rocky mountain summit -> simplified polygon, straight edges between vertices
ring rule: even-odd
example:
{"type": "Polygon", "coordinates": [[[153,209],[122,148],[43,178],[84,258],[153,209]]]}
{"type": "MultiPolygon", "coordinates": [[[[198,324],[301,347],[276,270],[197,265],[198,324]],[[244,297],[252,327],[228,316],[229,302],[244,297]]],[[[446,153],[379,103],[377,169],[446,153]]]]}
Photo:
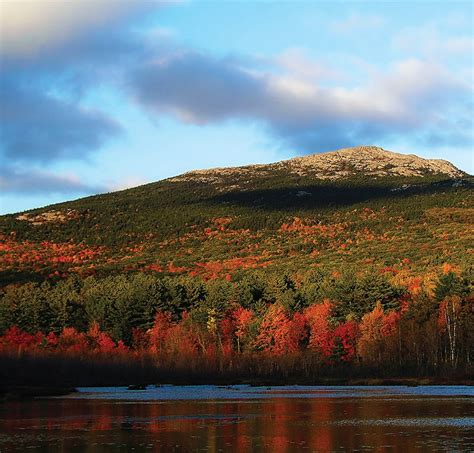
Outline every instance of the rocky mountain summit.
{"type": "Polygon", "coordinates": [[[454,178],[463,176],[463,172],[447,161],[438,159],[425,159],[412,154],[403,154],[385,150],[379,147],[371,146],[358,146],[321,154],[313,154],[308,156],[296,158],[283,162],[297,173],[313,172],[322,179],[337,179],[346,177],[356,173],[362,173],[368,176],[422,176],[427,173],[436,174],[443,174],[454,178]]]}
{"type": "Polygon", "coordinates": [[[168,180],[173,182],[196,181],[207,183],[221,183],[230,177],[248,181],[257,177],[268,176],[276,171],[280,171],[301,176],[310,176],[316,179],[335,180],[361,175],[375,178],[394,176],[415,177],[427,175],[445,175],[451,178],[463,177],[464,173],[448,161],[437,159],[425,159],[412,154],[403,154],[385,150],[375,146],[359,146],[318,154],[314,154],[295,158],[267,165],[253,165],[238,167],[220,168],[192,171],[168,180]]]}

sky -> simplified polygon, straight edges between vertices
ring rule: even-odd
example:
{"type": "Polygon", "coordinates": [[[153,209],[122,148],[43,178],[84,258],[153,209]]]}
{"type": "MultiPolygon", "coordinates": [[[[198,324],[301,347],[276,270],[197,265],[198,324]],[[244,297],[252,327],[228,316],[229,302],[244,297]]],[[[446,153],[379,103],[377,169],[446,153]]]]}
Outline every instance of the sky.
{"type": "Polygon", "coordinates": [[[124,189],[196,169],[270,162],[357,145],[376,145],[392,151],[416,154],[423,157],[447,159],[468,173],[474,174],[473,2],[385,1],[263,1],[46,0],[0,0],[0,213],[12,213],[93,194],[124,189]]]}

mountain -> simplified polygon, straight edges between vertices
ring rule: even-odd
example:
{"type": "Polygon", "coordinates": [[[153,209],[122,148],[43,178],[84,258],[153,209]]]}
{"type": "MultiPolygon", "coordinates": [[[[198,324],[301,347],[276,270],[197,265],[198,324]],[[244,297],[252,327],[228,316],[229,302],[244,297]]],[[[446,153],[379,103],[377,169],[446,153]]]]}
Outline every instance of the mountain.
{"type": "Polygon", "coordinates": [[[273,173],[283,171],[290,175],[307,176],[317,179],[328,180],[334,180],[358,176],[362,174],[366,177],[387,177],[400,176],[411,177],[424,176],[428,174],[437,175],[445,175],[452,178],[460,178],[465,174],[448,161],[436,159],[424,159],[414,155],[409,155],[392,152],[373,146],[357,146],[324,153],[295,158],[267,165],[252,165],[240,167],[220,168],[194,171],[169,179],[174,182],[191,181],[210,183],[219,183],[229,177],[237,177],[244,183],[250,183],[257,177],[271,177],[273,173]]]}
{"type": "Polygon", "coordinates": [[[185,274],[212,277],[234,278],[250,269],[260,268],[293,271],[315,267],[337,270],[345,266],[416,269],[428,270],[445,263],[464,265],[469,262],[473,239],[471,232],[474,213],[472,192],[473,178],[446,161],[423,159],[414,155],[399,154],[371,146],[360,146],[321,154],[315,154],[270,164],[194,171],[161,181],[122,191],[94,196],[20,213],[0,217],[2,240],[0,245],[1,275],[3,283],[50,278],[76,273],[80,275],[143,271],[166,275],[185,274]]]}

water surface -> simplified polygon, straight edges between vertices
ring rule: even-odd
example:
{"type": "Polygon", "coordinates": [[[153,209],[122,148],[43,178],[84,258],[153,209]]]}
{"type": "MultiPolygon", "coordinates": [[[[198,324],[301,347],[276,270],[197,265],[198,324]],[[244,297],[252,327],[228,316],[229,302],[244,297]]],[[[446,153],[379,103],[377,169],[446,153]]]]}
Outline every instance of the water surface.
{"type": "Polygon", "coordinates": [[[320,387],[298,386],[278,387],[220,386],[164,386],[131,391],[121,387],[101,388],[81,388],[78,393],[66,397],[0,404],[0,451],[27,451],[96,452],[121,451],[195,452],[278,452],[381,451],[474,451],[474,387],[320,387]]]}

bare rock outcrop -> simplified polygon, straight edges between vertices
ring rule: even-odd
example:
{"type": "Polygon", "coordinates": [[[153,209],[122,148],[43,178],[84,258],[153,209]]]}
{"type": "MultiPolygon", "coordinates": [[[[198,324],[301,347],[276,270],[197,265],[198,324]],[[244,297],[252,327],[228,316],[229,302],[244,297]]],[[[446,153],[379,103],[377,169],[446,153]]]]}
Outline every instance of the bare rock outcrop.
{"type": "Polygon", "coordinates": [[[425,159],[412,154],[403,154],[385,150],[375,146],[358,146],[329,152],[298,157],[268,165],[254,165],[193,171],[168,179],[173,182],[191,181],[214,184],[219,184],[231,178],[238,179],[238,184],[243,186],[260,176],[268,176],[278,170],[302,176],[310,176],[316,179],[336,180],[358,175],[363,175],[369,177],[384,177],[395,176],[416,177],[441,174],[453,178],[463,177],[464,173],[448,161],[437,159],[425,159]]]}

